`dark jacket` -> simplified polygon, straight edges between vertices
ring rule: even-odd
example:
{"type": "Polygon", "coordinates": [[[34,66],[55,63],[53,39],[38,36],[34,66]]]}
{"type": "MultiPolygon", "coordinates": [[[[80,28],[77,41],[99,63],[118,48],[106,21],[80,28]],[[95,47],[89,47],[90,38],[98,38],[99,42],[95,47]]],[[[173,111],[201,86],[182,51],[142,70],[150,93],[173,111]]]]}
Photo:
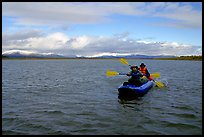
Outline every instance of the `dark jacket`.
{"type": "Polygon", "coordinates": [[[131,77],[128,81],[128,82],[136,85],[139,86],[144,82],[142,80],[141,82],[143,75],[139,70],[135,70],[137,71],[132,71],[127,74],[127,76],[131,76],[131,77]]]}
{"type": "Polygon", "coordinates": [[[140,79],[138,78],[143,77],[143,74],[138,70],[134,71],[132,71],[127,74],[127,76],[133,76],[130,78],[136,79],[140,79]]]}

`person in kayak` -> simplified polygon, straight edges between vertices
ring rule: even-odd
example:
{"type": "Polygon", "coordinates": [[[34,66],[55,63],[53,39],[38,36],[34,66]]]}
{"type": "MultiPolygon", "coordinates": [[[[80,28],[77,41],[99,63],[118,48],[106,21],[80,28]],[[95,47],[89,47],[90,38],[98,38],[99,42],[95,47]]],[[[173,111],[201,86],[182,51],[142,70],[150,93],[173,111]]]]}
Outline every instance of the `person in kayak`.
{"type": "Polygon", "coordinates": [[[140,72],[138,67],[135,65],[134,65],[130,67],[131,71],[132,72],[129,72],[125,75],[130,76],[132,77],[129,79],[128,78],[128,82],[133,84],[137,86],[139,86],[147,82],[149,80],[145,77],[142,76],[145,76],[141,73],[143,72],[140,72]]]}
{"type": "Polygon", "coordinates": [[[147,77],[149,79],[147,80],[152,80],[152,77],[151,77],[149,72],[148,69],[147,69],[145,64],[143,63],[142,62],[139,69],[143,74],[143,75],[147,77]]]}

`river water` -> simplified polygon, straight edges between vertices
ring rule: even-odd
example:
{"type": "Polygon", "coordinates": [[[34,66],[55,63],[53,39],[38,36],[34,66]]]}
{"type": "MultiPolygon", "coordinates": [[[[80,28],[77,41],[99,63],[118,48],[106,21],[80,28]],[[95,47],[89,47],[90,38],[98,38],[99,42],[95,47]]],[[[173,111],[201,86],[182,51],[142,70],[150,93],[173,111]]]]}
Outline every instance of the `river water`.
{"type": "Polygon", "coordinates": [[[134,100],[122,102],[118,97],[118,93],[117,88],[125,81],[129,78],[124,75],[118,75],[111,77],[105,76],[106,70],[111,70],[123,73],[130,71],[128,66],[120,63],[119,59],[112,59],[108,60],[102,59],[70,59],[68,60],[2,60],[2,134],[7,134],[50,135],[48,134],[57,135],[202,135],[202,61],[147,60],[128,59],[129,64],[136,64],[145,63],[151,73],[160,72],[161,77],[155,80],[166,83],[166,87],[162,88],[155,87],[151,88],[145,96],[134,100]]]}

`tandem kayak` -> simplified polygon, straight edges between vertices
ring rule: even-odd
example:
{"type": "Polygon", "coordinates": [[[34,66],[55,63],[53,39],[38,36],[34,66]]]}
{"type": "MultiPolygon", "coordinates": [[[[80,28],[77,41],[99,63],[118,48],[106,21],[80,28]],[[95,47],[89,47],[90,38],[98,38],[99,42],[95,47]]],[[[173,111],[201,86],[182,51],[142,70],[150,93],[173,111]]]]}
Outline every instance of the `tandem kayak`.
{"type": "Polygon", "coordinates": [[[154,81],[152,80],[149,81],[140,86],[137,86],[133,84],[127,83],[129,82],[124,82],[121,86],[120,85],[118,89],[119,93],[119,96],[131,96],[129,97],[134,96],[142,96],[148,92],[150,88],[154,85],[154,81]]]}

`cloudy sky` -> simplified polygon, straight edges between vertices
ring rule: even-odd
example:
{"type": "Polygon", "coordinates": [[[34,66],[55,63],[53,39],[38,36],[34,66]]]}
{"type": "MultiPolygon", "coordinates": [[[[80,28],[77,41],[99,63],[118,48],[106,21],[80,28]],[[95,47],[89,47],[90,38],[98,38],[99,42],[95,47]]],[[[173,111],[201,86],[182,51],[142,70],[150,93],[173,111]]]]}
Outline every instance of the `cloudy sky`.
{"type": "Polygon", "coordinates": [[[26,52],[49,53],[53,53],[68,56],[86,56],[117,55],[141,54],[148,55],[202,55],[202,2],[171,2],[167,3],[163,2],[64,2],[16,2],[2,2],[2,53],[10,51],[21,50],[26,52]]]}

